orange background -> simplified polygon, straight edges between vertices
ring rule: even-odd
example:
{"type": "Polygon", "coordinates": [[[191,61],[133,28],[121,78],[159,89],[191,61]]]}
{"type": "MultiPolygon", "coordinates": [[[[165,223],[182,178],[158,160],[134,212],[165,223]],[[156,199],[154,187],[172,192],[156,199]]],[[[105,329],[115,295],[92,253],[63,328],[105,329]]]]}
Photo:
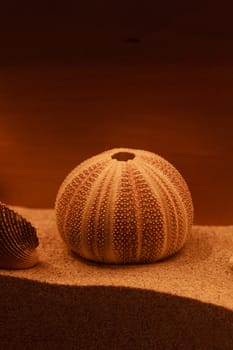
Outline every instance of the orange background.
{"type": "Polygon", "coordinates": [[[204,5],[200,8],[196,3],[167,6],[148,1],[139,4],[128,1],[112,5],[108,3],[93,1],[92,5],[67,3],[65,8],[58,4],[52,8],[42,2],[38,8],[29,3],[24,8],[18,4],[4,4],[0,15],[1,37],[0,84],[0,200],[10,204],[34,207],[53,207],[58,187],[68,172],[82,160],[109,148],[121,146],[145,149],[160,154],[180,170],[189,185],[193,198],[195,210],[195,224],[233,224],[233,137],[233,44],[233,32],[229,11],[204,5]]]}

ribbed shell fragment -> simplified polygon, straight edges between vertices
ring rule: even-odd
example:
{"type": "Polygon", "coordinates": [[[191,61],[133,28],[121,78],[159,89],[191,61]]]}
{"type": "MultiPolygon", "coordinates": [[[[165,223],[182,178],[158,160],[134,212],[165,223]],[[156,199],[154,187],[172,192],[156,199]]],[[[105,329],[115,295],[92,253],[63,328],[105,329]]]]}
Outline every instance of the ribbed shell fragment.
{"type": "Polygon", "coordinates": [[[29,268],[35,265],[38,261],[38,257],[36,249],[39,243],[38,238],[36,234],[36,229],[27,220],[4,204],[0,202],[0,268],[9,269],[20,269],[29,268]]]}

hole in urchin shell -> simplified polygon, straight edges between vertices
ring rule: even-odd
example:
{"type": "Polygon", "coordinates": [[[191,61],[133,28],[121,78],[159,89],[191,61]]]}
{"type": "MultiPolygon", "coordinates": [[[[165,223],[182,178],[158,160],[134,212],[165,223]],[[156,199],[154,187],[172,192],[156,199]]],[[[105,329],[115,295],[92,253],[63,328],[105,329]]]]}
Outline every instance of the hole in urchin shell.
{"type": "Polygon", "coordinates": [[[112,155],[112,159],[115,159],[119,161],[127,161],[136,157],[135,156],[133,153],[127,152],[118,152],[112,155]]]}

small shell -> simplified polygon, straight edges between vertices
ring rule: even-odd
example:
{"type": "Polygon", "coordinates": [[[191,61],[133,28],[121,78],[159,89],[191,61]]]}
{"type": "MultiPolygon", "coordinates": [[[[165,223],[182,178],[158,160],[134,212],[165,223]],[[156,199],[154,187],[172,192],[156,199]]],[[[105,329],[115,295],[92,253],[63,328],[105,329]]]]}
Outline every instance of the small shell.
{"type": "Polygon", "coordinates": [[[21,269],[25,268],[29,268],[33,266],[38,262],[38,258],[36,248],[38,246],[39,242],[37,237],[35,228],[24,218],[13,210],[8,207],[0,202],[0,268],[21,269]]]}
{"type": "Polygon", "coordinates": [[[91,158],[78,165],[65,179],[58,192],[55,206],[58,229],[68,248],[84,258],[98,262],[123,264],[132,263],[145,263],[154,262],[169,256],[180,250],[186,241],[191,229],[193,220],[193,207],[191,195],[185,181],[181,175],[171,164],[161,157],[153,153],[147,151],[124,148],[120,148],[107,151],[91,158]]]}

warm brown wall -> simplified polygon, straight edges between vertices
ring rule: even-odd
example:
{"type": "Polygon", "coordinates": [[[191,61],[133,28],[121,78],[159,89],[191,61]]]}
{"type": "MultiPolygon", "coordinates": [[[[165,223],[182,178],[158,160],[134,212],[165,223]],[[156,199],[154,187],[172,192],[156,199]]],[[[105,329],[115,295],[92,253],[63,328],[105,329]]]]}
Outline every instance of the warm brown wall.
{"type": "Polygon", "coordinates": [[[93,2],[91,8],[86,2],[80,5],[70,2],[65,8],[61,6],[49,7],[41,2],[38,8],[11,3],[2,5],[0,17],[1,36],[0,83],[0,200],[13,204],[40,207],[52,206],[59,184],[67,173],[79,162],[87,157],[112,147],[125,146],[147,149],[159,153],[173,163],[182,173],[188,182],[194,199],[196,223],[221,224],[233,224],[233,188],[232,184],[233,172],[232,140],[233,122],[232,85],[233,71],[233,30],[231,26],[230,13],[224,5],[219,9],[213,5],[183,4],[167,6],[148,1],[139,4],[128,1],[111,7],[108,2],[93,2]]]}
{"type": "Polygon", "coordinates": [[[231,5],[224,2],[204,1],[180,1],[128,0],[108,1],[104,0],[78,1],[74,0],[53,2],[42,0],[38,2],[14,0],[10,1],[2,1],[0,7],[0,35],[1,51],[0,64],[35,62],[81,62],[106,61],[114,59],[118,60],[145,59],[154,62],[170,63],[191,61],[195,63],[232,62],[233,56],[232,41],[233,37],[232,14],[231,5]],[[137,38],[141,40],[140,50],[127,46],[127,40],[131,38],[137,38]]]}

